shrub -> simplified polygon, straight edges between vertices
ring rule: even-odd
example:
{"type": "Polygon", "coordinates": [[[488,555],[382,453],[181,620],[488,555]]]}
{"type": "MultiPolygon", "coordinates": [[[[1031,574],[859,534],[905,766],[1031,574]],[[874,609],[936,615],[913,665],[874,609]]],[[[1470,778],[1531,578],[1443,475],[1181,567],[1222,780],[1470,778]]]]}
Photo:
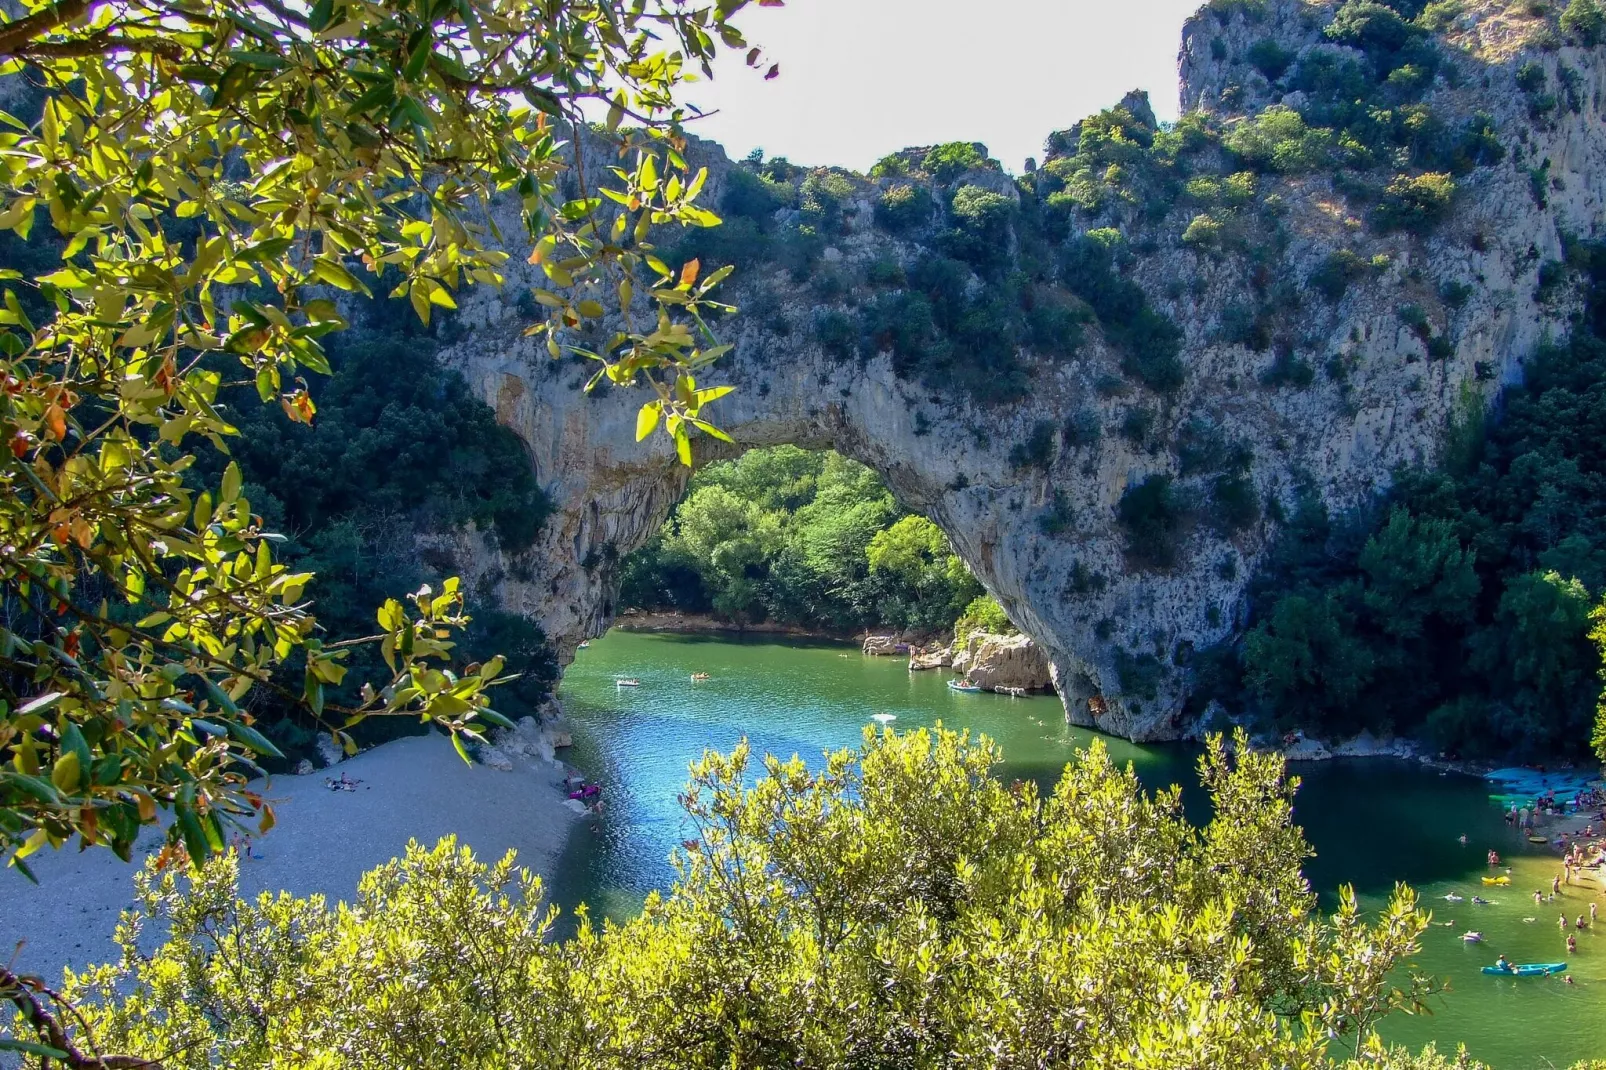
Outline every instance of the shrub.
{"type": "Polygon", "coordinates": [[[954,194],[950,211],[955,226],[940,236],[938,245],[949,255],[981,268],[1000,266],[1007,261],[1009,248],[1009,225],[1016,208],[1012,198],[972,185],[964,185],[954,194]]]}
{"type": "Polygon", "coordinates": [[[789,186],[774,182],[739,166],[731,168],[726,177],[721,206],[726,216],[748,219],[765,225],[777,210],[791,203],[793,192],[789,186]]]}
{"type": "Polygon", "coordinates": [[[1214,249],[1220,245],[1224,229],[1223,224],[1208,214],[1199,214],[1192,219],[1182,236],[1183,243],[1204,250],[1214,249]]]}
{"type": "Polygon", "coordinates": [[[843,205],[852,197],[854,190],[852,183],[845,175],[826,169],[820,169],[810,173],[800,186],[799,192],[801,213],[805,224],[812,226],[820,233],[840,233],[843,226],[843,205]]]}
{"type": "Polygon", "coordinates": [[[814,335],[824,351],[835,356],[845,358],[851,356],[855,350],[858,336],[857,326],[851,317],[839,310],[831,309],[818,312],[814,318],[814,335]]]}
{"type": "Polygon", "coordinates": [[[1184,530],[1187,510],[1173,486],[1172,476],[1164,474],[1155,474],[1126,489],[1118,505],[1117,519],[1125,534],[1125,549],[1128,562],[1138,568],[1166,569],[1175,565],[1179,542],[1184,530]]]}
{"type": "Polygon", "coordinates": [[[1394,53],[1423,31],[1404,20],[1397,11],[1373,0],[1349,0],[1337,12],[1325,31],[1326,36],[1337,42],[1359,48],[1370,53],[1394,53]]]}
{"type": "Polygon", "coordinates": [[[1596,46],[1606,35],[1606,14],[1597,0],[1570,0],[1560,19],[1560,29],[1588,47],[1596,46]]]}
{"type": "Polygon", "coordinates": [[[1351,282],[1363,277],[1369,269],[1368,262],[1350,249],[1342,249],[1329,254],[1311,275],[1309,285],[1333,304],[1341,300],[1351,282]]]}
{"type": "Polygon", "coordinates": [[[1126,410],[1119,428],[1120,435],[1138,447],[1147,443],[1154,426],[1155,416],[1151,410],[1140,407],[1133,407],[1126,410]]]}
{"type": "Polygon", "coordinates": [[[1114,256],[1122,241],[1119,232],[1109,227],[1091,231],[1069,244],[1061,257],[1060,276],[1066,287],[1089,304],[1098,319],[1108,341],[1123,355],[1122,370],[1158,392],[1171,393],[1181,386],[1185,371],[1180,359],[1182,333],[1173,321],[1152,309],[1140,286],[1116,273],[1114,256]]]}
{"type": "Polygon", "coordinates": [[[908,161],[904,152],[888,154],[876,162],[870,170],[869,175],[872,179],[907,175],[909,171],[908,161]]]}
{"type": "Polygon", "coordinates": [[[901,290],[879,295],[861,309],[861,333],[868,339],[876,352],[889,351],[893,354],[895,368],[902,376],[921,357],[934,340],[936,331],[930,302],[921,294],[901,290]]]}
{"type": "Polygon", "coordinates": [[[1297,388],[1303,388],[1313,384],[1315,372],[1313,367],[1295,354],[1291,346],[1280,347],[1275,359],[1260,376],[1260,380],[1263,385],[1270,387],[1291,386],[1297,388]]]}
{"type": "Polygon", "coordinates": [[[1062,490],[1055,490],[1050,505],[1037,519],[1038,528],[1044,534],[1052,537],[1073,530],[1075,526],[1075,516],[1068,497],[1062,490]]]}
{"type": "Polygon", "coordinates": [[[1086,307],[1050,292],[1039,292],[1026,315],[1027,338],[1032,348],[1039,353],[1059,357],[1073,357],[1079,349],[1083,339],[1082,324],[1090,317],[1086,307]]]}
{"type": "Polygon", "coordinates": [[[1009,454],[1009,463],[1016,469],[1035,468],[1046,472],[1051,466],[1054,454],[1055,425],[1051,421],[1041,420],[1034,424],[1026,440],[1012,447],[1009,454]]]}
{"type": "Polygon", "coordinates": [[[960,642],[976,631],[991,634],[1016,634],[1018,631],[993,596],[983,594],[974,599],[965,609],[954,625],[955,640],[960,642]]]}
{"type": "Polygon", "coordinates": [[[887,231],[897,234],[907,233],[929,222],[935,206],[933,199],[925,186],[909,184],[900,184],[892,186],[882,194],[874,209],[874,221],[887,231]]]}
{"type": "Polygon", "coordinates": [[[1514,76],[1517,87],[1526,94],[1532,95],[1541,92],[1547,84],[1547,74],[1542,64],[1530,60],[1519,66],[1514,76]]]}
{"type": "Polygon", "coordinates": [[[1425,234],[1449,215],[1456,186],[1451,176],[1443,172],[1430,172],[1417,176],[1399,175],[1390,183],[1374,213],[1374,219],[1383,231],[1400,230],[1419,235],[1425,234]]]}
{"type": "Polygon", "coordinates": [[[922,161],[922,168],[937,181],[944,184],[952,181],[967,170],[987,167],[989,163],[984,144],[964,142],[952,142],[932,147],[922,161]]]}
{"type": "Polygon", "coordinates": [[[1224,146],[1255,170],[1295,174],[1305,173],[1326,167],[1331,158],[1335,143],[1335,135],[1330,129],[1309,127],[1299,111],[1277,103],[1256,115],[1233,123],[1223,139],[1224,146]]]}
{"type": "Polygon", "coordinates": [[[1123,694],[1150,700],[1157,698],[1158,688],[1164,677],[1165,669],[1160,659],[1153,653],[1133,654],[1123,648],[1119,648],[1114,651],[1115,666],[1123,694]]]}
{"type": "Polygon", "coordinates": [[[1246,57],[1253,66],[1270,81],[1274,82],[1281,77],[1291,64],[1296,55],[1271,38],[1265,38],[1256,42],[1247,50],[1246,57]]]}
{"type": "Polygon", "coordinates": [[[1444,31],[1463,11],[1463,0],[1434,0],[1425,6],[1415,20],[1416,24],[1429,32],[1438,33],[1444,31]]]}
{"type": "Polygon", "coordinates": [[[884,253],[866,266],[865,281],[871,285],[884,287],[904,285],[907,281],[903,267],[896,257],[888,253],[884,253]]]}
{"type": "Polygon", "coordinates": [[[1061,430],[1061,439],[1066,448],[1081,448],[1096,445],[1103,435],[1097,412],[1083,407],[1066,419],[1061,430]]]}
{"type": "Polygon", "coordinates": [[[1230,535],[1251,526],[1259,519],[1260,507],[1253,482],[1244,474],[1224,474],[1215,478],[1211,485],[1211,500],[1210,521],[1216,531],[1223,535],[1230,535]]]}

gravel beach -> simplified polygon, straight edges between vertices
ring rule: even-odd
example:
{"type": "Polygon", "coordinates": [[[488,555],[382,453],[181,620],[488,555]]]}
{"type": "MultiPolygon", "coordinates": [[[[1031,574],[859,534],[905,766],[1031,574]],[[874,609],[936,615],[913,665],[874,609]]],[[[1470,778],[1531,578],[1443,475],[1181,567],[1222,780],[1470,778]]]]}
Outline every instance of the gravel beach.
{"type": "MultiPolygon", "coordinates": [[[[253,842],[256,859],[241,862],[241,892],[250,897],[263,890],[286,890],[299,896],[323,892],[331,901],[353,898],[360,874],[402,853],[411,838],[428,845],[451,833],[487,862],[499,859],[509,848],[517,851],[519,865],[549,877],[571,827],[584,818],[564,804],[562,764],[519,760],[508,770],[465,764],[444,735],[403,738],[366,751],[332,768],[302,776],[282,775],[254,785],[274,806],[278,826],[253,842]],[[354,791],[330,790],[326,782],[341,775],[360,782],[354,791]]],[[[130,903],[134,868],[103,848],[80,852],[70,846],[58,852],[42,851],[29,859],[40,885],[31,884],[12,868],[0,872],[0,955],[9,960],[18,941],[26,940],[15,960],[17,968],[56,981],[65,965],[77,968],[116,957],[112,936],[120,911],[130,903]]],[[[141,839],[135,862],[161,845],[161,833],[151,828],[141,839]]]]}

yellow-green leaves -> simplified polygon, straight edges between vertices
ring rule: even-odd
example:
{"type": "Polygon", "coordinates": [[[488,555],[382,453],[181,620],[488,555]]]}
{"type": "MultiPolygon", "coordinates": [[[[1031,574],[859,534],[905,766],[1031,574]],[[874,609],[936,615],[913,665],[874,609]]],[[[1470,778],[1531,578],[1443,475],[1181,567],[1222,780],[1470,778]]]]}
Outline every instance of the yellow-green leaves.
{"type": "Polygon", "coordinates": [[[81,1013],[101,1048],[152,1058],[184,1050],[184,1067],[278,1067],[288,1050],[311,1066],[675,1068],[897,1066],[1018,1070],[1048,1066],[1302,1070],[1454,1070],[1451,1062],[1381,1053],[1370,1033],[1377,1018],[1422,996],[1408,966],[1427,920],[1404,889],[1369,917],[1345,893],[1334,916],[1321,918],[1298,870],[1306,847],[1278,803],[1289,796],[1280,761],[1208,768],[1214,812],[1236,812],[1264,801],[1274,813],[1237,840],[1188,825],[1176,791],[1149,793],[1098,744],[1076,755],[1052,790],[1000,780],[997,745],[941,728],[899,734],[867,731],[862,744],[809,762],[754,755],[747,743],[700,759],[682,796],[687,837],[674,855],[678,881],[629,920],[557,936],[540,881],[505,859],[488,865],[448,838],[365,874],[355,904],[239,895],[237,858],[226,856],[182,877],[153,871],[140,881],[134,923],[120,929],[121,961],[67,981],[66,996],[92,995],[81,1013]]]}
{"type": "Polygon", "coordinates": [[[615,382],[649,382],[648,403],[675,416],[676,447],[685,461],[711,396],[680,384],[721,351],[702,321],[718,272],[668,270],[651,250],[659,228],[708,225],[715,217],[693,203],[707,176],[687,165],[675,98],[689,64],[705,67],[717,46],[746,47],[730,18],[744,3],[657,0],[239,3],[228,0],[143,0],[97,5],[29,3],[39,18],[0,22],[0,65],[43,91],[38,123],[0,116],[0,228],[26,241],[36,220],[48,220],[60,243],[33,250],[57,261],[0,277],[0,544],[0,589],[9,610],[0,628],[0,751],[10,764],[0,784],[0,854],[75,837],[128,854],[141,827],[170,809],[172,837],[198,858],[226,841],[226,827],[263,810],[242,785],[278,748],[237,703],[251,688],[274,689],[324,718],[343,749],[356,746],[343,728],[368,716],[409,713],[470,739],[498,718],[487,701],[488,675],[454,669],[451,636],[469,620],[455,585],[385,606],[375,636],[323,637],[306,599],[311,578],[277,562],[235,465],[197,465],[195,450],[223,451],[236,432],[218,398],[220,383],[243,381],[297,424],[318,417],[310,377],[330,370],[320,339],[346,325],[327,289],[367,295],[377,278],[423,322],[456,308],[466,285],[501,285],[514,235],[497,230],[502,198],[520,212],[531,254],[553,289],[541,291],[549,352],[588,352],[615,382]],[[601,97],[615,106],[608,156],[629,168],[582,175],[570,136],[592,137],[581,105],[601,97]],[[351,647],[379,645],[391,676],[356,689],[345,679],[351,647]],[[604,351],[577,349],[578,331],[596,327],[617,337],[604,351]],[[299,688],[283,679],[286,660],[305,661],[299,688]]]}

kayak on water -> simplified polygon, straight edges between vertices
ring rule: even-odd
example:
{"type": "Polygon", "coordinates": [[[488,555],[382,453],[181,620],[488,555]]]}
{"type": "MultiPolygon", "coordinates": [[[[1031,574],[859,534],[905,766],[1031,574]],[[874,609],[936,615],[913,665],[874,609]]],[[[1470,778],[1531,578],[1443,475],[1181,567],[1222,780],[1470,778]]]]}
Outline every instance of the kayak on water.
{"type": "Polygon", "coordinates": [[[1505,969],[1498,966],[1484,966],[1481,973],[1499,976],[1530,976],[1555,974],[1563,972],[1566,968],[1566,963],[1534,963],[1515,965],[1505,969]]]}

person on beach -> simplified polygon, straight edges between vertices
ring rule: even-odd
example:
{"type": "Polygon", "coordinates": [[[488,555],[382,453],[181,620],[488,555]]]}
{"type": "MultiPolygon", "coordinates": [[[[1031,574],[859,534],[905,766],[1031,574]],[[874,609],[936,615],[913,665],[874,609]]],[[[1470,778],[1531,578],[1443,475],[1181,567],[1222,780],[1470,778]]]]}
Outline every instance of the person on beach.
{"type": "Polygon", "coordinates": [[[1552,887],[1552,894],[1560,894],[1561,890],[1561,876],[1559,874],[1553,878],[1552,887]]]}
{"type": "Polygon", "coordinates": [[[1543,901],[1543,894],[1541,890],[1536,890],[1533,895],[1534,900],[1537,905],[1543,901]]]}
{"type": "Polygon", "coordinates": [[[1564,932],[1569,928],[1569,923],[1564,913],[1559,916],[1559,929],[1564,932]]]}
{"type": "Polygon", "coordinates": [[[1487,852],[1487,864],[1492,867],[1500,866],[1500,857],[1496,851],[1492,850],[1487,852]]]}
{"type": "Polygon", "coordinates": [[[1577,947],[1576,935],[1569,934],[1566,940],[1566,946],[1568,954],[1576,953],[1577,947]]]}
{"type": "Polygon", "coordinates": [[[1563,979],[1565,984],[1570,985],[1575,985],[1575,982],[1571,974],[1566,974],[1563,979]]]}
{"type": "Polygon", "coordinates": [[[1589,906],[1589,914],[1591,926],[1595,923],[1597,915],[1597,903],[1591,902],[1589,906]]]}

